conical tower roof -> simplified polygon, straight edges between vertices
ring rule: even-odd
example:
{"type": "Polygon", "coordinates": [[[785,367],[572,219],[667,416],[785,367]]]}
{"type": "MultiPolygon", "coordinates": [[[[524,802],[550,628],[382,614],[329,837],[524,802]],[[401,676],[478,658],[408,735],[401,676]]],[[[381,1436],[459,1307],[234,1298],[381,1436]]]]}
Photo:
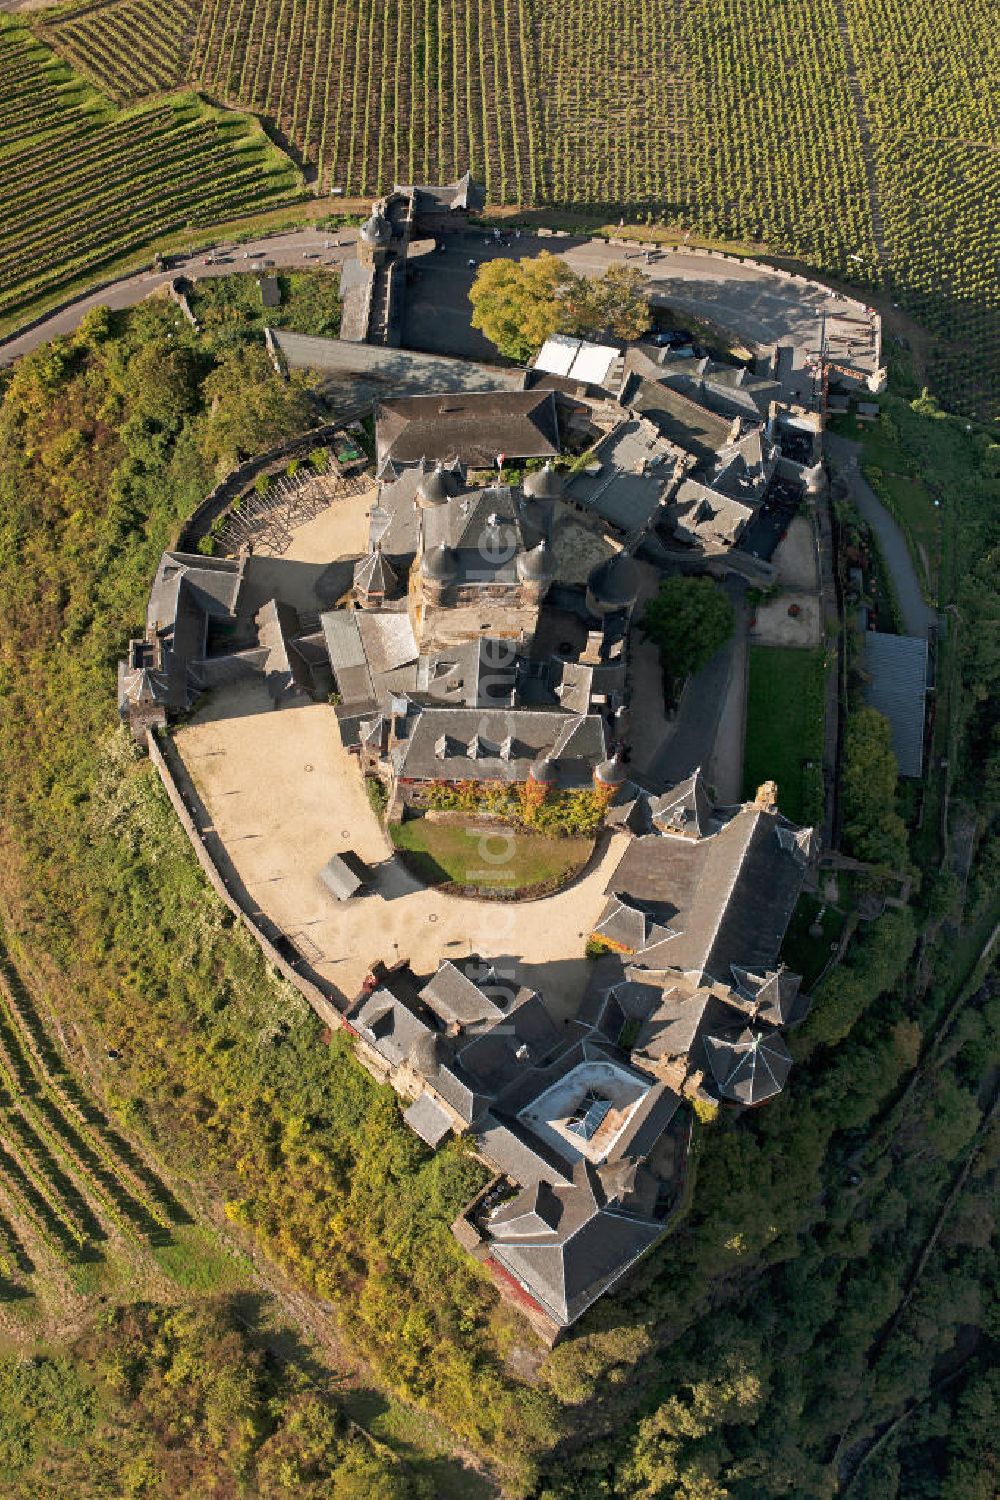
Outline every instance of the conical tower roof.
{"type": "Polygon", "coordinates": [[[761,1103],[779,1093],[784,1086],[791,1067],[791,1057],[779,1033],[748,1030],[736,1035],[706,1036],[704,1044],[710,1067],[720,1095],[724,1098],[750,1106],[761,1103]]]}
{"type": "Polygon", "coordinates": [[[438,463],[433,470],[422,478],[417,489],[417,498],[420,504],[426,506],[436,506],[446,504],[457,490],[453,476],[438,463]]]}
{"type": "Polygon", "coordinates": [[[595,777],[603,786],[617,786],[622,784],[626,778],[626,771],[623,758],[617,751],[613,756],[600,763],[596,768],[594,773],[595,777]]]}
{"type": "Polygon", "coordinates": [[[548,500],[560,498],[564,491],[564,483],[562,478],[553,467],[551,460],[547,460],[541,469],[528,474],[525,478],[522,486],[525,496],[538,500],[548,500]]]}
{"type": "Polygon", "coordinates": [[[452,548],[441,544],[424,554],[420,566],[421,574],[426,578],[441,582],[450,581],[457,573],[457,559],[452,548]]]}
{"type": "Polygon", "coordinates": [[[393,236],[391,226],[380,210],[376,208],[362,226],[360,232],[361,238],[370,244],[381,245],[388,244],[393,236]]]}
{"type": "Polygon", "coordinates": [[[377,544],[374,550],[359,561],[354,570],[354,585],[357,590],[370,594],[390,594],[397,582],[396,573],[382,552],[381,545],[377,544]]]}
{"type": "Polygon", "coordinates": [[[541,785],[550,786],[556,784],[558,777],[557,770],[552,760],[547,756],[538,758],[532,765],[529,773],[532,780],[541,785]]]}
{"type": "Polygon", "coordinates": [[[631,608],[636,602],[639,586],[639,573],[634,561],[626,552],[620,552],[594,567],[587,580],[588,601],[602,614],[631,608]]]}
{"type": "Polygon", "coordinates": [[[538,582],[549,580],[554,576],[554,562],[546,541],[543,539],[535,548],[518,554],[516,566],[519,578],[523,581],[538,582]]]}

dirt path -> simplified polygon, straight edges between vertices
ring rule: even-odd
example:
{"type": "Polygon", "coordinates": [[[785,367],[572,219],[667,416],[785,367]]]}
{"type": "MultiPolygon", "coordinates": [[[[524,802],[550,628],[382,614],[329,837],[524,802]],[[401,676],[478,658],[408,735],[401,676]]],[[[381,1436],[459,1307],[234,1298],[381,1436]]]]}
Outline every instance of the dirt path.
{"type": "Polygon", "coordinates": [[[828,454],[846,479],[851,500],[876,533],[886,565],[891,575],[906,633],[926,639],[937,620],[937,614],[925,601],[903,532],[863,477],[860,467],[860,444],[842,437],[827,433],[826,441],[828,454]]]}
{"type": "Polygon", "coordinates": [[[881,269],[885,272],[888,262],[884,225],[879,202],[875,154],[864,96],[858,77],[855,56],[843,0],[833,0],[845,62],[847,77],[862,145],[862,157],[866,175],[874,244],[881,269]]]}

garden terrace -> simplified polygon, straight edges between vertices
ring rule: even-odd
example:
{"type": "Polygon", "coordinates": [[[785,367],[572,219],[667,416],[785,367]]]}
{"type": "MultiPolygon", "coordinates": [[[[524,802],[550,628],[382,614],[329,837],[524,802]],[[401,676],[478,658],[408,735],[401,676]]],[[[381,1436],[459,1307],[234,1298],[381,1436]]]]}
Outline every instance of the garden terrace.
{"type": "Polygon", "coordinates": [[[785,814],[797,822],[819,822],[823,806],[823,755],[825,668],[824,651],[786,647],[754,645],[750,647],[743,789],[748,796],[765,777],[777,781],[779,804],[785,814]]]}

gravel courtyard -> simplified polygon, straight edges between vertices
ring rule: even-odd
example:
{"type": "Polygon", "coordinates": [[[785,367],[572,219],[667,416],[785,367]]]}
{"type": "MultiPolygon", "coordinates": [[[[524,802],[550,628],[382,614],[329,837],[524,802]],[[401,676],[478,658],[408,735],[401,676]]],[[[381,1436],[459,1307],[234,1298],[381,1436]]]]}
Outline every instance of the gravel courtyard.
{"type": "MultiPolygon", "coordinates": [[[[301,949],[316,970],[352,998],[373,960],[407,957],[417,972],[432,972],[442,958],[474,953],[514,958],[520,981],[539,985],[555,1014],[571,1015],[586,984],[588,966],[583,945],[604,903],[604,888],[623,851],[627,835],[615,835],[595,865],[565,891],[532,903],[495,903],[448,896],[422,886],[399,863],[369,805],[357,766],[340,745],[332,707],[318,703],[273,710],[263,682],[250,681],[215,691],[175,737],[176,745],[237,871],[254,900],[301,949]],[[378,871],[373,892],[338,904],[319,880],[319,871],[333,853],[350,847],[378,871]]],[[[483,845],[485,863],[500,857],[500,843],[483,845]]]]}

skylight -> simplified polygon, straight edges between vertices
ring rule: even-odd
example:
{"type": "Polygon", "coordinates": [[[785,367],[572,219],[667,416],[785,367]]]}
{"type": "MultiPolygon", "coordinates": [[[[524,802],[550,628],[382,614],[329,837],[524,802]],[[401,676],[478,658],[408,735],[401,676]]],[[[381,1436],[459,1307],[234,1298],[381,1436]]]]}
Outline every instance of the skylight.
{"type": "Polygon", "coordinates": [[[593,1138],[611,1107],[612,1101],[606,1097],[588,1089],[566,1124],[568,1130],[588,1141],[593,1138]]]}

